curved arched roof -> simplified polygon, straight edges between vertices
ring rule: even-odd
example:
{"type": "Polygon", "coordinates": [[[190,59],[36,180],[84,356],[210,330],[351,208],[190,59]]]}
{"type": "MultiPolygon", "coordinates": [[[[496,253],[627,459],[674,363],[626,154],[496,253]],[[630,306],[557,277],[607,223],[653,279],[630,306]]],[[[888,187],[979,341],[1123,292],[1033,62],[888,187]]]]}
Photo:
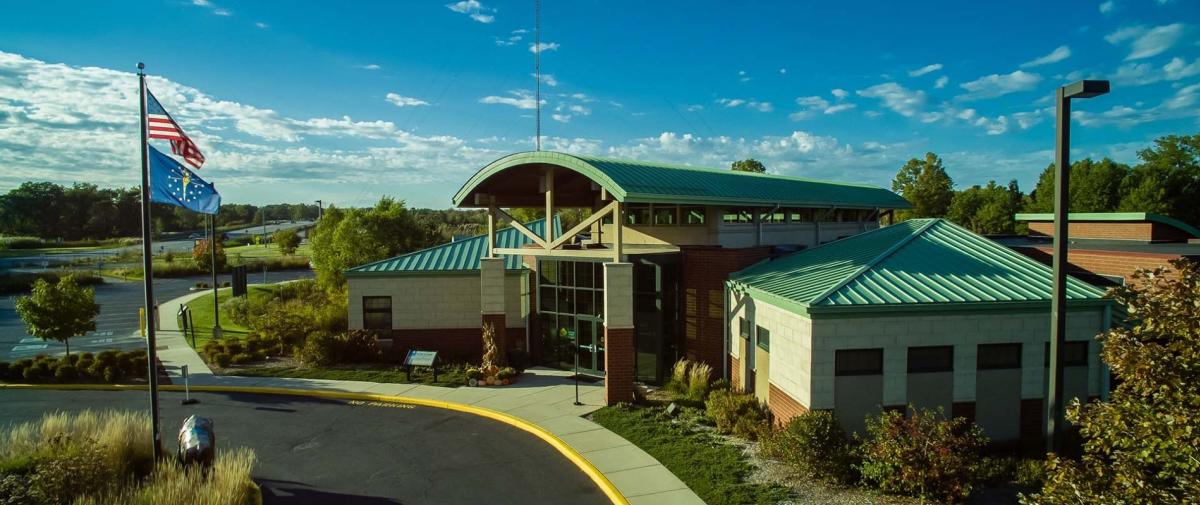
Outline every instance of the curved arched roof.
{"type": "Polygon", "coordinates": [[[453,197],[455,206],[476,206],[471,196],[497,181],[528,167],[553,166],[574,172],[603,188],[616,200],[625,202],[670,203],[708,205],[762,205],[902,209],[910,208],[910,204],[903,198],[885,189],[870,185],[824,181],[802,178],[692,167],[663,163],[610,159],[543,151],[517,153],[500,158],[484,167],[471,177],[453,197]]]}

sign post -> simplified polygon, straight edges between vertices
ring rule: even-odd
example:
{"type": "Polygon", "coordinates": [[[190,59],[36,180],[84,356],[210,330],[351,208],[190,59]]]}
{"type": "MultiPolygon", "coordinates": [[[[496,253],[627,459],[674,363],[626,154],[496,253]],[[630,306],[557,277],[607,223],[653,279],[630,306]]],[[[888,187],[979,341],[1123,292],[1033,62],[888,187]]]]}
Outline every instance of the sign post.
{"type": "Polygon", "coordinates": [[[575,396],[574,405],[579,406],[583,405],[579,399],[579,361],[580,347],[577,340],[575,330],[568,330],[567,335],[571,340],[574,351],[574,372],[573,376],[574,382],[574,388],[575,396]]]}
{"type": "Polygon", "coordinates": [[[200,402],[195,399],[190,399],[190,392],[188,366],[187,364],[181,366],[181,372],[184,379],[185,385],[185,399],[180,403],[183,405],[190,405],[195,404],[200,402]]]}

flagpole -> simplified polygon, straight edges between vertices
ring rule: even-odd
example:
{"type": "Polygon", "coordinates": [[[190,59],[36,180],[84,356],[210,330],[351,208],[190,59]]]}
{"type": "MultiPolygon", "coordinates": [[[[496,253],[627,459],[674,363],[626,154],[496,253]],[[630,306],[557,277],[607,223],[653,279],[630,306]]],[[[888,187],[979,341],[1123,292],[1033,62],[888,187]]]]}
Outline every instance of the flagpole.
{"type": "Polygon", "coordinates": [[[140,62],[136,65],[138,69],[140,100],[140,116],[141,182],[141,206],[144,283],[144,296],[146,319],[148,375],[152,424],[153,452],[156,460],[161,459],[161,442],[159,418],[157,365],[156,352],[156,323],[157,316],[153,292],[153,262],[151,238],[151,212],[147,118],[147,93],[145,81],[144,64],[140,62]]]}
{"type": "Polygon", "coordinates": [[[214,325],[212,331],[212,340],[220,340],[222,337],[222,329],[220,325],[219,312],[218,279],[217,270],[215,262],[215,252],[217,240],[216,214],[210,214],[209,219],[211,231],[209,246],[210,250],[210,267],[212,274],[212,278],[214,302],[214,325]]]}

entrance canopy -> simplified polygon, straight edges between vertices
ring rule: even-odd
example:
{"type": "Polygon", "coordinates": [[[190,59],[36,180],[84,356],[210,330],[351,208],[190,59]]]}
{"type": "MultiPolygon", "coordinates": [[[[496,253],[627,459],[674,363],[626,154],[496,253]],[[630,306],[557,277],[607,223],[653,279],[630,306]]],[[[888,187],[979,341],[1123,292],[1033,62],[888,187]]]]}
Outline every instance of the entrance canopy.
{"type": "Polygon", "coordinates": [[[690,167],[663,163],[608,159],[551,152],[524,152],[506,156],[484,167],[466,182],[453,198],[455,206],[486,208],[491,204],[501,207],[538,207],[544,203],[544,177],[547,171],[554,171],[554,206],[559,207],[595,207],[600,190],[609,199],[625,203],[660,203],[701,205],[823,207],[874,209],[906,209],[911,207],[905,199],[885,189],[869,185],[823,181],[793,177],[690,167]]]}

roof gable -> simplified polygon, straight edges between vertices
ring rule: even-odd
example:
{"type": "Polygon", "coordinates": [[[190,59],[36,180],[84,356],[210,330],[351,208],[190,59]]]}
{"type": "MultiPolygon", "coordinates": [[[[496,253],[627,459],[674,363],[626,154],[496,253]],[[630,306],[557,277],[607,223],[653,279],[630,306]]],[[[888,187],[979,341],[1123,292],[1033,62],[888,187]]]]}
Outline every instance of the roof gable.
{"type": "MultiPolygon", "coordinates": [[[[457,272],[461,273],[478,272],[480,261],[486,254],[487,242],[486,234],[476,236],[439,245],[352,268],[346,271],[348,277],[360,276],[402,274],[443,273],[457,272]]],[[[496,231],[496,247],[509,248],[520,248],[532,241],[513,227],[509,227],[496,231]]],[[[506,270],[518,270],[523,268],[521,257],[514,255],[505,255],[505,266],[506,270]]],[[[524,224],[529,230],[540,236],[544,235],[545,218],[524,224]]],[[[561,235],[561,223],[557,215],[554,219],[555,236],[561,235]]]]}
{"type": "MultiPolygon", "coordinates": [[[[909,307],[939,304],[1041,303],[1050,300],[1052,271],[1045,265],[943,219],[915,219],[850,237],[752,266],[731,276],[731,285],[796,305],[808,312],[852,310],[868,307],[909,307]]],[[[1100,301],[1103,294],[1101,290],[1069,277],[1067,299],[1079,301],[1100,301]]]]}

